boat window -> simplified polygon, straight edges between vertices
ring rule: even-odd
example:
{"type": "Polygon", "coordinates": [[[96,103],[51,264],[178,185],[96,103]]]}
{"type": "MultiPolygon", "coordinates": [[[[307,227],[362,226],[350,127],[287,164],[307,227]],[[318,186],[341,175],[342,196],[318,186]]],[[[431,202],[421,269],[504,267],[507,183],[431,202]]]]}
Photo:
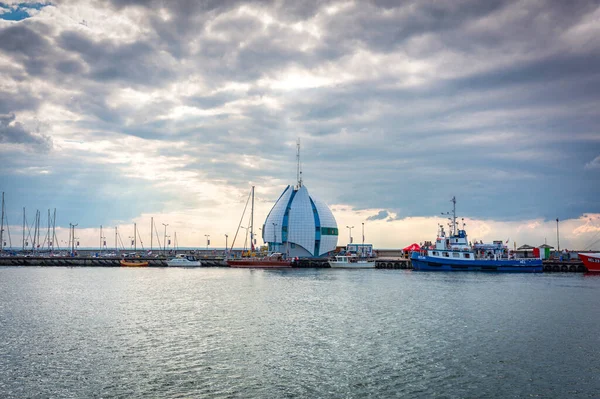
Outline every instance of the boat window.
{"type": "Polygon", "coordinates": [[[448,252],[444,252],[444,256],[447,257],[449,257],[449,253],[448,252]]]}
{"type": "Polygon", "coordinates": [[[453,252],[453,257],[457,258],[460,257],[460,254],[455,252],[454,254],[453,252]]]}
{"type": "Polygon", "coordinates": [[[433,254],[435,256],[439,255],[438,254],[438,252],[434,251],[433,254]]]}
{"type": "Polygon", "coordinates": [[[464,256],[466,258],[470,258],[470,254],[469,253],[465,253],[464,256]]]}

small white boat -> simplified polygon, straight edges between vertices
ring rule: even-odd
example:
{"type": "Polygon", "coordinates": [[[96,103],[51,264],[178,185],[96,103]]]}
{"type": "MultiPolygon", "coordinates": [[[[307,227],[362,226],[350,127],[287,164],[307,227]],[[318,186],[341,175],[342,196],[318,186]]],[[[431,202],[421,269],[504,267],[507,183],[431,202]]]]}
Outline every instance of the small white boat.
{"type": "Polygon", "coordinates": [[[333,268],[375,268],[375,259],[370,259],[360,258],[353,254],[351,255],[339,255],[335,256],[335,260],[329,260],[329,265],[333,268]]]}
{"type": "Polygon", "coordinates": [[[182,254],[178,254],[176,257],[167,261],[167,265],[171,267],[201,267],[201,261],[196,258],[195,256],[182,254]]]}

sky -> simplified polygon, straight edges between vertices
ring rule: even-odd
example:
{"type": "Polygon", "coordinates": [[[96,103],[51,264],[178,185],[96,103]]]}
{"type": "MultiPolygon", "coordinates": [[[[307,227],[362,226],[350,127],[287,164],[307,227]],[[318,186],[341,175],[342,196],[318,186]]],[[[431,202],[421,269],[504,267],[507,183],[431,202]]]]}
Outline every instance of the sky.
{"type": "Polygon", "coordinates": [[[401,248],[412,243],[435,239],[438,224],[447,222],[441,213],[451,210],[453,196],[471,239],[508,241],[516,246],[548,244],[566,249],[600,249],[600,1],[316,1],[158,1],[113,0],[105,1],[0,2],[0,191],[4,192],[12,245],[21,246],[23,207],[30,227],[39,208],[46,227],[48,209],[57,210],[56,225],[60,243],[67,240],[70,222],[76,225],[81,246],[99,246],[101,224],[109,246],[114,246],[114,226],[126,243],[136,222],[144,245],[149,246],[151,216],[162,236],[177,236],[180,246],[221,247],[234,236],[251,186],[256,186],[255,225],[260,226],[285,186],[296,183],[296,143],[300,139],[303,182],[311,194],[330,205],[340,230],[339,245],[363,239],[378,248],[401,248]]]}

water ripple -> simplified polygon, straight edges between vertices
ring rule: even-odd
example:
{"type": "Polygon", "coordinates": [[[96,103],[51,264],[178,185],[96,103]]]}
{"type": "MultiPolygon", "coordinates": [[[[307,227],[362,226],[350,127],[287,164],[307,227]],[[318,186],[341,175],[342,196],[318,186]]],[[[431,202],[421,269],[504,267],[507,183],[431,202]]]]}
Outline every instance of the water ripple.
{"type": "Polygon", "coordinates": [[[461,397],[597,397],[600,371],[597,334],[600,329],[600,312],[596,302],[600,280],[577,275],[508,275],[423,273],[395,270],[264,270],[192,269],[0,268],[0,398],[135,398],[158,397],[252,398],[461,397]]]}

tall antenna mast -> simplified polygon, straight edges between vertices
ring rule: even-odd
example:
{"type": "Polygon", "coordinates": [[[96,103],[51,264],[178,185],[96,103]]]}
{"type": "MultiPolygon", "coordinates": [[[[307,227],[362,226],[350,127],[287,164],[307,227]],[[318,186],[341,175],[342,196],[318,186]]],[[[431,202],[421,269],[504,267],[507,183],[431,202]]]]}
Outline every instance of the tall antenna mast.
{"type": "Polygon", "coordinates": [[[453,235],[456,235],[456,224],[457,226],[456,219],[456,200],[454,195],[451,201],[453,202],[453,211],[452,215],[453,215],[452,223],[453,235]]]}
{"type": "Polygon", "coordinates": [[[302,185],[302,174],[300,160],[300,140],[298,137],[297,142],[297,187],[295,188],[299,189],[302,185]]]}

